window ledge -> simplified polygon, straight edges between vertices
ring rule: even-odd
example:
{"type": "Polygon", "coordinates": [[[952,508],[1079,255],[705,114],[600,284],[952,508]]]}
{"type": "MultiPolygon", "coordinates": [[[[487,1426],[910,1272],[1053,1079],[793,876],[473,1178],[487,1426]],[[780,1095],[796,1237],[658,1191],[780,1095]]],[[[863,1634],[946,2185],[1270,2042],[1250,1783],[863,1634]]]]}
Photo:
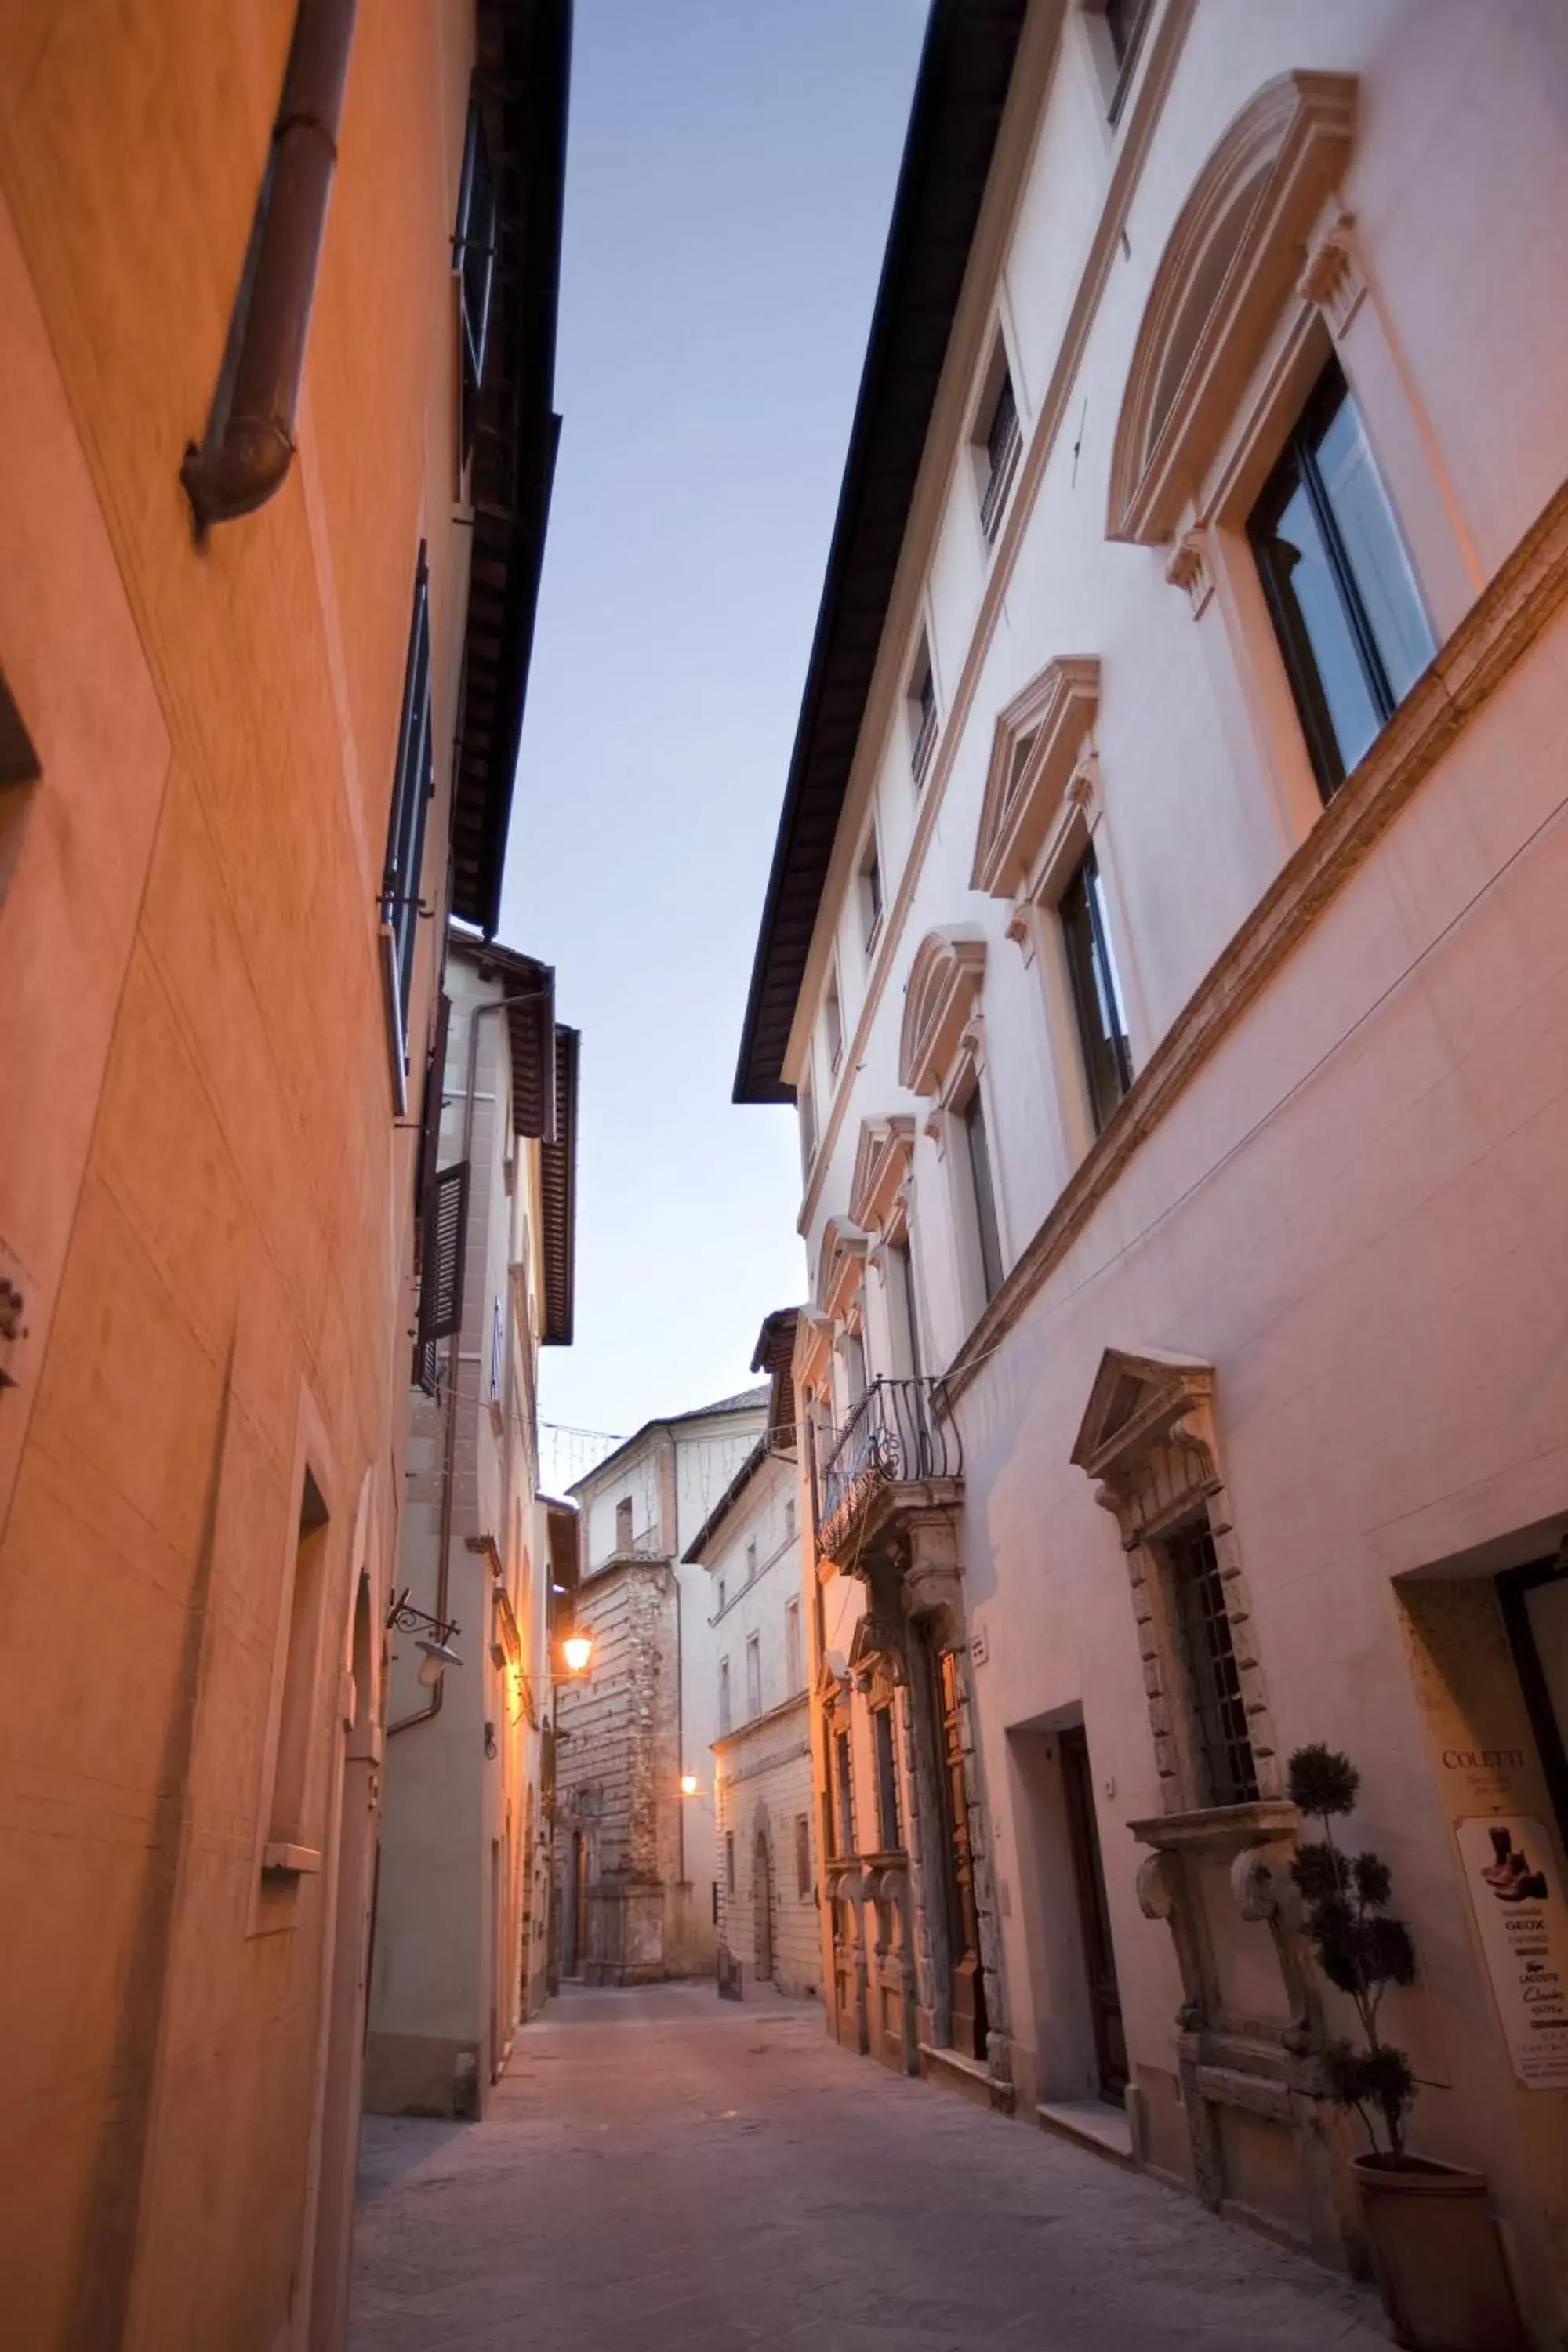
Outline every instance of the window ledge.
{"type": "Polygon", "coordinates": [[[1263,1799],[1231,1806],[1215,1807],[1131,1822],[1127,1826],[1136,1840],[1163,1852],[1237,1850],[1270,1840],[1296,1836],[1301,1819],[1296,1807],[1288,1799],[1263,1799]]]}
{"type": "Polygon", "coordinates": [[[295,1878],[321,1873],[323,1858],[320,1850],[287,1842],[274,1842],[264,1846],[261,1869],[266,1875],[295,1878]]]}

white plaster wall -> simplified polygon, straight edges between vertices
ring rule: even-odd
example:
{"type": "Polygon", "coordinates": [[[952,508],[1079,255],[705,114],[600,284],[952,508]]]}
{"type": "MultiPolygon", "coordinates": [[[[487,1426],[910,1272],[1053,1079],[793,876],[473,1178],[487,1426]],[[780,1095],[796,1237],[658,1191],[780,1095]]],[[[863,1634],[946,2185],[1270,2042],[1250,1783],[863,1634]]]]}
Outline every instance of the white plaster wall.
{"type": "MultiPolygon", "coordinates": [[[[1406,2012],[1438,2085],[1422,2095],[1421,2143],[1486,2163],[1514,2222],[1539,2227],[1499,2032],[1471,1946],[1404,1652],[1392,1580],[1568,1514],[1568,1355],[1562,1343],[1563,1273],[1568,1264],[1568,976],[1562,951],[1566,627],[1557,623],[1460,737],[1188,1089],[1141,1147],[962,1402],[971,1625],[989,1638],[975,1672],[1014,2029],[1029,2042],[1032,1925],[1016,1899],[1019,1823],[1008,1731],[1081,1705],[1091,1754],[1129,2035],[1135,2058],[1172,2065],[1178,1994],[1169,1937],[1138,1912],[1128,1822],[1158,1807],[1126,1571],[1111,1521],[1068,1459],[1100,1351],[1163,1346],[1217,1366],[1220,1440],[1279,1732],[1285,1748],[1317,1738],[1350,1747],[1368,1779],[1362,1832],[1393,1861],[1433,2000],[1406,2012]]],[[[1465,5],[1465,0],[1199,0],[988,641],[973,642],[988,564],[978,549],[968,453],[928,447],[926,485],[946,482],[934,530],[908,544],[793,1045],[791,1070],[814,1053],[818,1129],[826,1137],[802,1218],[815,1270],[828,1218],[846,1214],[860,1120],[915,1115],[913,1227],[922,1328],[931,1361],[947,1363],[966,1339],[977,1303],[963,1293],[948,1201],[949,1171],[897,1075],[904,978],[931,927],[977,926],[986,939],[986,1098],[1005,1259],[1013,1263],[1048,1213],[1071,1170],[1074,1071],[1054,1061],[1038,968],[1005,935],[1007,907],[968,887],[986,766],[998,709],[1054,655],[1100,660],[1099,833],[1136,1062],[1140,1066],[1296,846],[1275,769],[1291,755],[1261,733],[1216,597],[1196,622],[1159,551],[1104,539],[1110,460],[1133,341],[1173,216],[1205,158],[1251,93],[1294,67],[1356,72],[1362,122],[1343,197],[1356,219],[1369,294],[1342,349],[1441,641],[1568,473],[1568,16],[1544,5],[1465,5]],[[926,795],[941,794],[906,907],[896,898],[915,835],[902,679],[920,616],[928,614],[944,718],[926,795]],[[874,792],[883,847],[886,935],[868,976],[849,870],[874,792]],[[817,1022],[819,980],[837,943],[847,1036],[837,1105],[817,1022]],[[973,700],[961,723],[951,715],[961,676],[973,700]]],[[[1008,320],[1026,433],[1055,364],[1113,160],[1070,18],[1008,237],[1000,280],[978,308],[1008,320]]],[[[826,1643],[844,1648],[858,1603],[830,1587],[826,1643]]],[[[984,340],[950,356],[966,387],[984,361],[984,340]]],[[[1546,2100],[1535,2094],[1523,2143],[1535,2147],[1546,2100]]]]}

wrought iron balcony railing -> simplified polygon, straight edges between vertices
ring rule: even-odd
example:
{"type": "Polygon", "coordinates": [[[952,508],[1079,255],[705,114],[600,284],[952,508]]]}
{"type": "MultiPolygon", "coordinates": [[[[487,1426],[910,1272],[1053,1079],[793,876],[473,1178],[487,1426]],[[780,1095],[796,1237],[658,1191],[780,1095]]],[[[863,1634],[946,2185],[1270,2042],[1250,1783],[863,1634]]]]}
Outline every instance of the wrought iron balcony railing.
{"type": "Polygon", "coordinates": [[[831,1557],[849,1537],[874,1494],[885,1486],[957,1479],[963,1475],[962,1446],[956,1426],[947,1412],[943,1384],[940,1380],[879,1378],[870,1383],[844,1423],[832,1434],[816,1470],[815,1495],[819,1548],[831,1557]]]}

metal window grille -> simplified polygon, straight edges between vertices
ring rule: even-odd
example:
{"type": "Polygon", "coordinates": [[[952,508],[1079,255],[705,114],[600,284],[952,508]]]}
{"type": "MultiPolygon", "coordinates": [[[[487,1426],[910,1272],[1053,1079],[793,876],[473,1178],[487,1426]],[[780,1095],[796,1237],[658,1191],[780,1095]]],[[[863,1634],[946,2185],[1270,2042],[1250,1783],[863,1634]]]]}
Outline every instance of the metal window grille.
{"type": "Polygon", "coordinates": [[[1205,1803],[1215,1806],[1241,1804],[1258,1798],[1257,1771],[1241,1692],[1231,1625],[1212,1534],[1206,1518],[1175,1530],[1164,1542],[1173,1585],[1178,1627],[1186,1671],[1205,1803]]]}
{"type": "Polygon", "coordinates": [[[426,1223],[425,1262],[421,1287],[418,1340],[421,1347],[458,1331],[461,1318],[469,1164],[464,1160],[438,1172],[428,1191],[426,1223]]]}
{"type": "Polygon", "coordinates": [[[1009,373],[1005,373],[1000,387],[986,436],[988,471],[981,509],[982,527],[987,540],[994,539],[1011,483],[1021,446],[1021,427],[1009,373]]]}

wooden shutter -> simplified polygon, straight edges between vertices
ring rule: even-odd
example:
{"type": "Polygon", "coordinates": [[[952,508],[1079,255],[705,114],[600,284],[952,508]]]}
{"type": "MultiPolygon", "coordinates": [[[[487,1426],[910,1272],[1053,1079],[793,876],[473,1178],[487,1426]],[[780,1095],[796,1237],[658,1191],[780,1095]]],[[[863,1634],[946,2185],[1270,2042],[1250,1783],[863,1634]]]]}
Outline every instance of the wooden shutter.
{"type": "Polygon", "coordinates": [[[454,1333],[459,1328],[462,1308],[463,1271],[470,1163],[465,1160],[439,1171],[428,1188],[426,1221],[426,1253],[421,1288],[418,1338],[420,1345],[454,1333]]]}
{"type": "Polygon", "coordinates": [[[443,993],[438,997],[434,1037],[426,1065],[415,1192],[419,1244],[419,1264],[423,1264],[427,1190],[431,1187],[438,1159],[445,1067],[451,1007],[449,999],[443,993]]]}

